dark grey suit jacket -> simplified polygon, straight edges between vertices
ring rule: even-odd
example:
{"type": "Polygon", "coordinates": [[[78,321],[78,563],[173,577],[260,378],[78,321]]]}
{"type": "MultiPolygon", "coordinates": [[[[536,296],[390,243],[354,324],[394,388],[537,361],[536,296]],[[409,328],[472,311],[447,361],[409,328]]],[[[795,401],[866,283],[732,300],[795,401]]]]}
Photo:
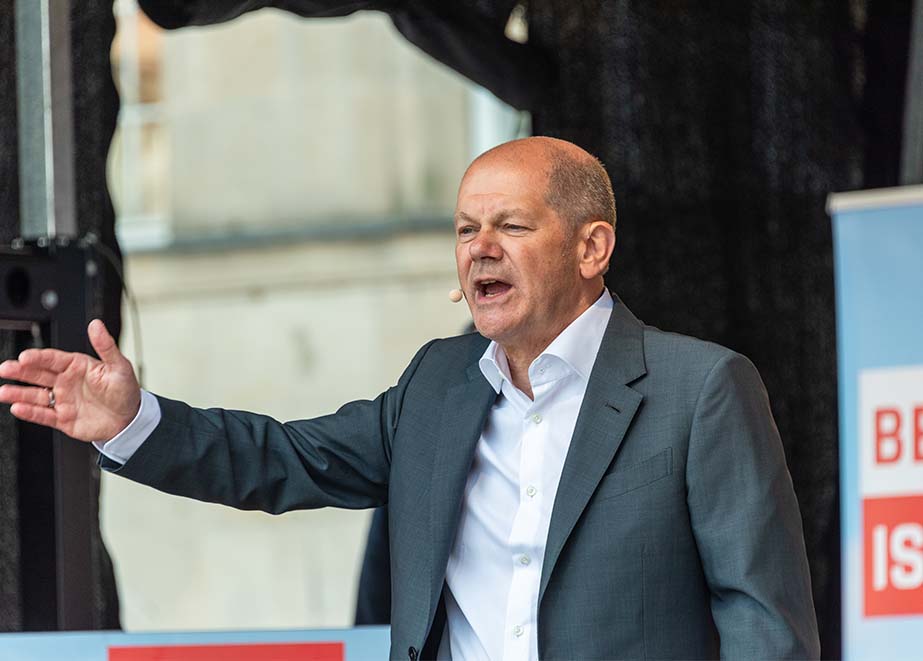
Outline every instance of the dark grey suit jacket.
{"type": "MultiPolygon", "coordinates": [[[[538,649],[542,659],[703,658],[722,656],[736,659],[817,658],[819,649],[800,515],[769,403],[757,371],[746,358],[719,346],[644,326],[617,299],[579,414],[554,505],[539,590],[538,649]]],[[[447,562],[462,507],[463,490],[478,438],[496,395],[476,365],[488,342],[476,333],[429,343],[418,352],[396,385],[372,401],[352,402],[328,417],[283,423],[253,413],[199,408],[160,398],[163,417],[155,432],[117,473],[168,492],[242,508],[277,512],[325,506],[363,508],[389,502],[392,575],[392,658],[416,658],[430,635],[442,596],[447,562]]]]}

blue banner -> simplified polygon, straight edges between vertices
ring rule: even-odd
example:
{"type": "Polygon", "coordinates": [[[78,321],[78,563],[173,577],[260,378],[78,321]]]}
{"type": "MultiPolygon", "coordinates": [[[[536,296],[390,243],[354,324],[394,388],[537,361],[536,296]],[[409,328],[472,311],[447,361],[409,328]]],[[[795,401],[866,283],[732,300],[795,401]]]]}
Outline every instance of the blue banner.
{"type": "Polygon", "coordinates": [[[832,195],[828,204],[833,220],[837,313],[841,489],[843,620],[843,655],[846,660],[923,658],[923,186],[832,195]]]}

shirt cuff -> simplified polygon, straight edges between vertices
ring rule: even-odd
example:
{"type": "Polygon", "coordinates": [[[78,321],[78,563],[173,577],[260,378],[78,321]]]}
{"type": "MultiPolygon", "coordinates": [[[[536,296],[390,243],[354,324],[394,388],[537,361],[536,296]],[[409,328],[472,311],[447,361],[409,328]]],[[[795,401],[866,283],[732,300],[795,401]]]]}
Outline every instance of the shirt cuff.
{"type": "Polygon", "coordinates": [[[107,441],[94,441],[93,445],[106,457],[121,464],[126,463],[154,430],[161,420],[161,411],[157,398],[146,390],[142,390],[140,408],[135,417],[129,425],[113,438],[107,441]]]}

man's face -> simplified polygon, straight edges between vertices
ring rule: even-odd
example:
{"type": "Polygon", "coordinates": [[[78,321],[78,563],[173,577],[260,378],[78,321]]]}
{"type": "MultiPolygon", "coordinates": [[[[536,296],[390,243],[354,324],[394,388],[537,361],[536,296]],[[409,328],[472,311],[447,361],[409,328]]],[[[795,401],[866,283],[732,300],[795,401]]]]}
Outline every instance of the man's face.
{"type": "Polygon", "coordinates": [[[575,318],[580,278],[576,243],[570,235],[563,219],[545,203],[546,176],[540,168],[494,160],[476,164],[470,169],[460,187],[455,215],[456,257],[459,280],[479,332],[508,349],[544,349],[545,345],[575,318]]]}

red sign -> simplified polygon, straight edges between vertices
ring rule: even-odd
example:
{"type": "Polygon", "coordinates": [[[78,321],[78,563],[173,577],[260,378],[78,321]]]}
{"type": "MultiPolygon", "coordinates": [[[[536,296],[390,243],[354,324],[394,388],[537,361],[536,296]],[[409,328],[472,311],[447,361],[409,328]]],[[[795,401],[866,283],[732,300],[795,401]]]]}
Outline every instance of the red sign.
{"type": "Polygon", "coordinates": [[[923,614],[923,495],[899,497],[867,498],[863,500],[864,576],[865,616],[923,614]]]}
{"type": "Polygon", "coordinates": [[[189,645],[183,646],[177,645],[132,647],[110,647],[108,651],[108,661],[345,661],[344,642],[325,642],[320,643],[237,644],[189,645]]]}

